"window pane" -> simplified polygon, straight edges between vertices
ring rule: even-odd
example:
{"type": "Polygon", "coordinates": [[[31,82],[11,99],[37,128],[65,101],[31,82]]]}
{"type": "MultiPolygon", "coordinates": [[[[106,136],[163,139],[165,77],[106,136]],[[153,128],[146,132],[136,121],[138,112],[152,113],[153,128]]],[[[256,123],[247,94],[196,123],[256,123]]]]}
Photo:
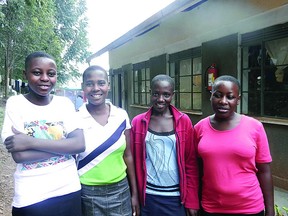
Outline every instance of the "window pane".
{"type": "Polygon", "coordinates": [[[173,104],[175,107],[175,93],[172,99],[171,104],[173,104]]]}
{"type": "Polygon", "coordinates": [[[247,47],[243,47],[242,54],[242,61],[243,65],[242,72],[243,76],[242,83],[242,113],[246,114],[259,116],[278,117],[288,117],[288,37],[270,41],[263,41],[264,47],[259,44],[247,47]]]}
{"type": "Polygon", "coordinates": [[[256,91],[254,92],[249,92],[248,105],[249,115],[254,115],[259,116],[261,114],[260,103],[260,91],[256,91]]]}
{"type": "Polygon", "coordinates": [[[193,92],[201,92],[202,86],[202,76],[200,75],[196,75],[198,76],[193,76],[193,92]]]}
{"type": "Polygon", "coordinates": [[[139,104],[139,95],[140,94],[136,93],[134,95],[134,102],[135,104],[139,104]]]}
{"type": "Polygon", "coordinates": [[[180,93],[180,109],[189,110],[191,110],[192,109],[191,104],[191,93],[180,93]]]}
{"type": "Polygon", "coordinates": [[[191,85],[192,87],[191,77],[180,77],[180,87],[179,91],[182,92],[191,92],[191,85]]]}
{"type": "Polygon", "coordinates": [[[133,81],[134,87],[134,97],[133,99],[135,104],[139,104],[139,96],[138,92],[139,92],[138,75],[138,70],[133,71],[134,73],[133,79],[134,83],[133,81]]]}
{"type": "Polygon", "coordinates": [[[193,61],[193,74],[201,74],[202,72],[202,62],[201,64],[202,58],[200,57],[198,58],[194,58],[193,61]]]}
{"type": "Polygon", "coordinates": [[[278,102],[277,106],[279,107],[279,113],[279,117],[284,117],[288,118],[288,92],[288,88],[287,91],[285,93],[281,93],[280,96],[278,93],[278,102]]]}
{"type": "Polygon", "coordinates": [[[134,72],[134,81],[138,81],[138,71],[136,69],[134,72]]]}
{"type": "Polygon", "coordinates": [[[197,109],[200,110],[201,108],[202,103],[202,99],[201,95],[203,94],[199,93],[193,93],[193,109],[197,109]]]}
{"type": "Polygon", "coordinates": [[[265,72],[265,86],[264,99],[263,97],[264,103],[264,116],[283,117],[288,117],[288,43],[288,37],[284,38],[266,42],[265,47],[267,51],[267,60],[265,64],[268,66],[264,68],[265,72]]]}
{"type": "Polygon", "coordinates": [[[138,82],[134,82],[134,92],[137,93],[138,93],[138,82]]]}
{"type": "Polygon", "coordinates": [[[150,68],[146,68],[146,80],[150,80],[150,68]]]}
{"type": "Polygon", "coordinates": [[[279,116],[280,112],[279,108],[280,109],[278,101],[278,95],[273,94],[273,92],[265,92],[264,97],[264,115],[269,116],[279,116]]]}
{"type": "Polygon", "coordinates": [[[247,57],[248,55],[248,65],[250,68],[253,67],[260,67],[261,63],[261,57],[262,59],[261,52],[261,46],[259,45],[255,46],[253,46],[249,47],[247,57]]]}
{"type": "Polygon", "coordinates": [[[261,100],[261,93],[260,95],[261,87],[261,70],[259,69],[251,69],[248,75],[248,91],[249,95],[248,102],[248,106],[249,114],[252,115],[258,115],[258,117],[261,113],[261,106],[260,108],[261,100]]]}
{"type": "Polygon", "coordinates": [[[180,61],[180,76],[187,75],[191,75],[191,59],[186,59],[188,60],[184,60],[180,61]]]}
{"type": "Polygon", "coordinates": [[[288,93],[286,92],[274,91],[264,92],[264,115],[268,116],[279,117],[288,117],[288,93]]]}
{"type": "Polygon", "coordinates": [[[248,114],[248,93],[244,93],[241,95],[242,107],[242,113],[244,114],[248,114]]]}
{"type": "Polygon", "coordinates": [[[248,78],[250,71],[251,70],[243,70],[243,80],[242,87],[242,91],[248,91],[248,90],[249,76],[248,78]]]}
{"type": "Polygon", "coordinates": [[[146,81],[146,92],[149,93],[150,91],[150,81],[146,81]]]}
{"type": "Polygon", "coordinates": [[[145,93],[141,93],[141,105],[146,105],[146,94],[145,93]]]}
{"type": "Polygon", "coordinates": [[[193,57],[191,56],[186,59],[176,60],[174,62],[170,62],[169,67],[169,75],[174,79],[175,83],[175,93],[172,100],[173,104],[180,109],[186,110],[190,110],[194,109],[201,110],[201,106],[202,102],[201,103],[202,83],[202,57],[193,57]],[[196,100],[195,102],[192,101],[194,95],[196,100]],[[192,105],[194,102],[196,108],[195,109],[192,105]]]}
{"type": "MultiPolygon", "coordinates": [[[[273,65],[287,65],[288,63],[288,38],[281,38],[283,39],[272,40],[274,41],[269,41],[265,43],[265,47],[269,55],[271,61],[270,64],[272,63],[273,65]]],[[[282,66],[281,69],[285,68],[282,66]]]]}
{"type": "Polygon", "coordinates": [[[151,96],[150,98],[150,93],[147,93],[146,96],[146,100],[147,104],[145,104],[149,106],[150,104],[151,98],[150,100],[151,96]]]}
{"type": "Polygon", "coordinates": [[[248,64],[249,60],[248,62],[249,56],[248,47],[244,47],[243,50],[243,59],[242,57],[243,64],[243,68],[248,68],[248,64]]]}
{"type": "Polygon", "coordinates": [[[141,70],[141,80],[145,80],[145,68],[144,68],[142,69],[141,70]]]}
{"type": "Polygon", "coordinates": [[[170,63],[170,72],[169,70],[170,74],[170,75],[173,79],[175,76],[175,62],[171,62],[173,63],[170,63]]]}
{"type": "Polygon", "coordinates": [[[281,84],[276,81],[276,72],[277,74],[276,69],[277,71],[276,67],[266,67],[264,68],[265,76],[265,82],[264,86],[263,86],[265,90],[278,90],[281,84]]]}
{"type": "Polygon", "coordinates": [[[141,92],[145,92],[146,88],[145,82],[146,83],[147,82],[143,81],[141,83],[141,92]]]}

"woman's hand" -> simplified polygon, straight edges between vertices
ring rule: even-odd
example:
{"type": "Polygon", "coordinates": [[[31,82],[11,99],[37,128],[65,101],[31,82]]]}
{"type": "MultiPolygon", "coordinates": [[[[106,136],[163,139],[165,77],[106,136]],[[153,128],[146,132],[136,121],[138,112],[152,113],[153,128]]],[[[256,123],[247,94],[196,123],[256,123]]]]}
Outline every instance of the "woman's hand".
{"type": "Polygon", "coordinates": [[[132,208],[132,212],[133,210],[132,215],[135,216],[139,216],[140,214],[140,208],[138,200],[138,197],[136,196],[131,196],[132,208]]]}
{"type": "Polygon", "coordinates": [[[4,143],[6,148],[10,153],[13,152],[17,152],[24,151],[29,149],[29,143],[33,142],[33,141],[32,137],[29,136],[16,130],[13,126],[12,129],[12,130],[15,135],[10,136],[5,139],[4,143]]]}
{"type": "Polygon", "coordinates": [[[189,216],[197,216],[198,214],[198,210],[191,209],[187,209],[189,216]]]}

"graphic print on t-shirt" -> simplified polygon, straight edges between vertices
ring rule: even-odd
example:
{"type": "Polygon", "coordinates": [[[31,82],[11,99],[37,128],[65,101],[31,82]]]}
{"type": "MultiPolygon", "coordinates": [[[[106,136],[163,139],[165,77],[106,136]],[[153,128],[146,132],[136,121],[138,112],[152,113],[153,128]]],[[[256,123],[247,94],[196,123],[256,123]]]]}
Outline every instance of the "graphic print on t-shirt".
{"type": "MultiPolygon", "coordinates": [[[[27,122],[24,124],[24,128],[27,135],[37,138],[43,139],[58,140],[65,138],[67,134],[66,132],[62,121],[56,122],[48,122],[45,120],[36,120],[38,121],[27,122]]],[[[22,169],[23,170],[29,170],[44,167],[51,166],[68,160],[72,157],[69,155],[58,155],[60,156],[55,156],[38,162],[28,163],[24,163],[22,169]]]]}

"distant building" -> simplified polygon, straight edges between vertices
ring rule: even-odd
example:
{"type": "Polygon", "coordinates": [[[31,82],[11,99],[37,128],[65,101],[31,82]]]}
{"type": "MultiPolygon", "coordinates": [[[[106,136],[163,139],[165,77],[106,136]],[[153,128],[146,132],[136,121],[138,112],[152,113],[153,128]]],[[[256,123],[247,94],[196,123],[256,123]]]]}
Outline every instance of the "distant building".
{"type": "Polygon", "coordinates": [[[82,90],[80,89],[61,88],[57,88],[56,90],[55,88],[55,94],[58,95],[67,97],[72,101],[75,106],[76,111],[79,107],[80,103],[80,97],[82,97],[81,99],[82,101],[81,106],[85,101],[86,103],[86,98],[85,98],[82,90]]]}

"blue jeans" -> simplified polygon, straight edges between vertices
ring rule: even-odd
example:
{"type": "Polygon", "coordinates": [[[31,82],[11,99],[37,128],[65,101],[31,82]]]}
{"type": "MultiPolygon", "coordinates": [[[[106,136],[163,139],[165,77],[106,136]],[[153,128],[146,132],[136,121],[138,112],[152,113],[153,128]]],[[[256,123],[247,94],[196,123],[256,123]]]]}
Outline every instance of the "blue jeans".
{"type": "Polygon", "coordinates": [[[117,183],[106,185],[96,186],[82,185],[82,191],[81,195],[82,203],[82,215],[85,216],[132,216],[131,198],[130,191],[127,178],[124,179],[117,183]]]}

